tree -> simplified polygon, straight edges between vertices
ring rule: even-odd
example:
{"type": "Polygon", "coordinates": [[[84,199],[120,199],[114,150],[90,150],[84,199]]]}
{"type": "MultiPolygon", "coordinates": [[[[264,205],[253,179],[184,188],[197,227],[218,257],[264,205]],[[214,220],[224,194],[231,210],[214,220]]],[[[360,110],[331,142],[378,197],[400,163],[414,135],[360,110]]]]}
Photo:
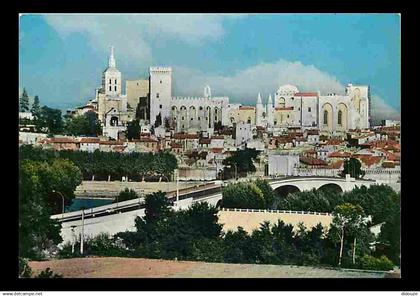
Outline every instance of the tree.
{"type": "Polygon", "coordinates": [[[19,107],[20,112],[28,112],[29,110],[29,97],[27,92],[25,88],[23,88],[23,92],[20,98],[19,99],[19,107]]]}
{"type": "Polygon", "coordinates": [[[266,210],[267,209],[271,209],[275,198],[275,194],[274,191],[270,185],[267,180],[265,180],[259,179],[255,181],[255,185],[260,189],[263,194],[264,202],[266,210]]]}
{"type": "Polygon", "coordinates": [[[125,190],[121,191],[119,194],[117,199],[113,201],[116,202],[118,199],[118,202],[120,202],[133,199],[138,199],[139,197],[136,192],[132,189],[125,188],[125,190]]]}
{"type": "Polygon", "coordinates": [[[39,114],[40,110],[40,103],[38,95],[35,95],[33,105],[32,103],[31,111],[32,115],[37,116],[35,115],[39,114]]]}
{"type": "Polygon", "coordinates": [[[346,233],[354,237],[354,249],[355,251],[356,238],[356,234],[361,227],[363,222],[364,214],[362,207],[359,205],[354,205],[349,203],[345,203],[337,206],[334,210],[333,214],[332,229],[333,227],[339,231],[335,231],[336,235],[335,236],[339,238],[340,242],[340,248],[338,266],[342,267],[341,266],[343,251],[344,242],[346,233]]]}
{"type": "Polygon", "coordinates": [[[135,119],[137,120],[130,121],[127,126],[127,138],[130,140],[135,139],[139,139],[140,137],[141,128],[139,122],[139,120],[135,119]]]}
{"type": "Polygon", "coordinates": [[[42,258],[42,251],[46,249],[53,244],[61,242],[60,230],[61,226],[57,221],[49,219],[51,215],[62,211],[62,205],[61,198],[54,191],[62,193],[65,199],[65,204],[69,204],[74,197],[74,190],[81,182],[81,174],[79,169],[68,160],[56,159],[50,164],[45,162],[26,160],[21,161],[19,167],[19,248],[20,256],[27,258],[36,259],[42,258]]]}
{"type": "Polygon", "coordinates": [[[233,153],[233,155],[225,159],[222,163],[226,166],[225,169],[227,171],[223,172],[233,176],[232,172],[235,171],[235,175],[237,173],[242,174],[246,174],[249,172],[255,172],[256,168],[253,163],[257,158],[260,152],[253,148],[246,148],[243,150],[238,150],[233,153]]]}
{"type": "Polygon", "coordinates": [[[341,177],[345,177],[346,174],[350,174],[351,177],[358,179],[360,177],[364,177],[362,176],[366,173],[362,170],[361,169],[361,164],[359,160],[355,158],[350,158],[349,160],[345,160],[344,162],[344,166],[343,170],[340,174],[341,177]]]}
{"type": "Polygon", "coordinates": [[[264,197],[261,189],[257,187],[254,183],[239,183],[235,184],[230,184],[223,188],[222,197],[222,206],[226,208],[232,208],[255,209],[263,209],[265,206],[264,197]]]}
{"type": "Polygon", "coordinates": [[[57,109],[53,109],[46,106],[43,106],[40,111],[39,117],[36,120],[36,127],[39,131],[40,130],[46,129],[49,133],[54,134],[59,134],[63,132],[64,128],[63,121],[61,115],[61,110],[57,109]]]}
{"type": "Polygon", "coordinates": [[[100,122],[96,113],[92,111],[89,111],[82,115],[77,115],[72,117],[68,117],[66,120],[64,129],[66,134],[74,136],[97,136],[101,134],[102,130],[100,122]]]}

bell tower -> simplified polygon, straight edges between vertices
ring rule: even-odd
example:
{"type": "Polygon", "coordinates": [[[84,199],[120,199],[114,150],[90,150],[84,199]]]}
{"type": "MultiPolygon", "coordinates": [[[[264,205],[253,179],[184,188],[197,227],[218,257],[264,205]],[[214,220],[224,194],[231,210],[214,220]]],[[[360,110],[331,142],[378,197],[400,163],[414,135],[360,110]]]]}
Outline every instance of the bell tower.
{"type": "Polygon", "coordinates": [[[108,68],[103,72],[102,79],[102,88],[104,93],[109,96],[116,97],[120,95],[121,95],[121,73],[116,67],[116,62],[114,54],[114,48],[115,47],[111,46],[111,51],[108,62],[108,68]]]}

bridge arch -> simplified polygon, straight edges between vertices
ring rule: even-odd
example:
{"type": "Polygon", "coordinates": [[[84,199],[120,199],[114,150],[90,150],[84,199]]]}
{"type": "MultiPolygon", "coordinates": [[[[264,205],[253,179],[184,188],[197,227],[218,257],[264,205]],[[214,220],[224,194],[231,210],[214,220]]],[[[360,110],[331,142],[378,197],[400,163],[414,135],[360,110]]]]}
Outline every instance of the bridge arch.
{"type": "Polygon", "coordinates": [[[286,184],[287,185],[282,185],[274,189],[275,193],[279,196],[283,198],[284,198],[291,193],[301,192],[300,188],[294,185],[286,184]]]}
{"type": "Polygon", "coordinates": [[[323,185],[322,185],[317,188],[317,190],[324,191],[331,191],[337,193],[343,193],[344,191],[344,190],[341,186],[336,183],[327,183],[323,185]]]}

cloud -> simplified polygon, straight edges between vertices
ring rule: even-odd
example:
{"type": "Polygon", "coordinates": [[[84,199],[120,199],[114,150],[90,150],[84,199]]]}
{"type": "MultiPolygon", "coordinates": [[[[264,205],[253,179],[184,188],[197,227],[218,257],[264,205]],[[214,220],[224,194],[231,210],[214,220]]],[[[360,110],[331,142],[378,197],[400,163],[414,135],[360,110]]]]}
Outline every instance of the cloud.
{"type": "MultiPolygon", "coordinates": [[[[289,84],[296,85],[300,91],[319,91],[323,94],[332,93],[343,94],[345,90],[345,86],[337,78],[330,74],[322,71],[312,65],[305,65],[298,61],[280,60],[274,63],[265,63],[252,66],[228,76],[208,74],[198,70],[179,66],[173,67],[173,92],[175,96],[203,96],[204,85],[210,85],[213,96],[229,96],[232,102],[254,105],[259,92],[263,97],[263,102],[267,101],[269,93],[273,94],[280,85],[289,84]]],[[[377,121],[383,119],[400,119],[400,112],[388,105],[379,95],[373,95],[371,104],[372,110],[372,118],[377,121]]]]}
{"type": "Polygon", "coordinates": [[[45,14],[44,17],[48,24],[56,30],[62,38],[66,38],[70,34],[76,32],[86,34],[91,46],[102,52],[107,51],[110,45],[116,46],[117,55],[122,59],[136,63],[150,62],[152,59],[152,53],[151,44],[157,37],[160,40],[180,40],[191,45],[199,45],[205,42],[221,38],[224,34],[223,21],[228,18],[235,19],[243,17],[243,15],[207,14],[143,14],[103,15],[89,14],[85,15],[69,14],[45,14]]]}
{"type": "Polygon", "coordinates": [[[400,111],[392,107],[388,104],[380,97],[377,95],[372,95],[371,98],[371,108],[372,120],[377,123],[384,119],[399,120],[401,120],[401,115],[400,111]]]}

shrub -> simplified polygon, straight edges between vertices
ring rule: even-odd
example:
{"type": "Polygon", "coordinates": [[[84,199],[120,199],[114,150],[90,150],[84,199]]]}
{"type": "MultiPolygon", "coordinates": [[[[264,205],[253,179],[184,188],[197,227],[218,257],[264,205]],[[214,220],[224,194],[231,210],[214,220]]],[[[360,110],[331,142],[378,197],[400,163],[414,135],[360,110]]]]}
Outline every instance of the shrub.
{"type": "Polygon", "coordinates": [[[23,277],[23,278],[27,277],[31,277],[32,273],[32,271],[29,265],[28,264],[28,260],[24,258],[20,257],[19,258],[19,277],[23,277]]]}
{"type": "Polygon", "coordinates": [[[35,277],[38,278],[61,278],[64,277],[60,274],[58,274],[54,273],[49,267],[42,271],[35,277]]]}
{"type": "Polygon", "coordinates": [[[373,270],[386,270],[384,271],[392,270],[394,266],[394,264],[385,256],[384,255],[379,258],[374,257],[369,255],[364,255],[360,260],[361,267],[362,269],[373,270]]]}
{"type": "Polygon", "coordinates": [[[139,197],[137,193],[132,189],[125,188],[125,190],[121,191],[118,196],[118,198],[113,201],[113,203],[120,202],[133,199],[138,199],[139,197]]]}

